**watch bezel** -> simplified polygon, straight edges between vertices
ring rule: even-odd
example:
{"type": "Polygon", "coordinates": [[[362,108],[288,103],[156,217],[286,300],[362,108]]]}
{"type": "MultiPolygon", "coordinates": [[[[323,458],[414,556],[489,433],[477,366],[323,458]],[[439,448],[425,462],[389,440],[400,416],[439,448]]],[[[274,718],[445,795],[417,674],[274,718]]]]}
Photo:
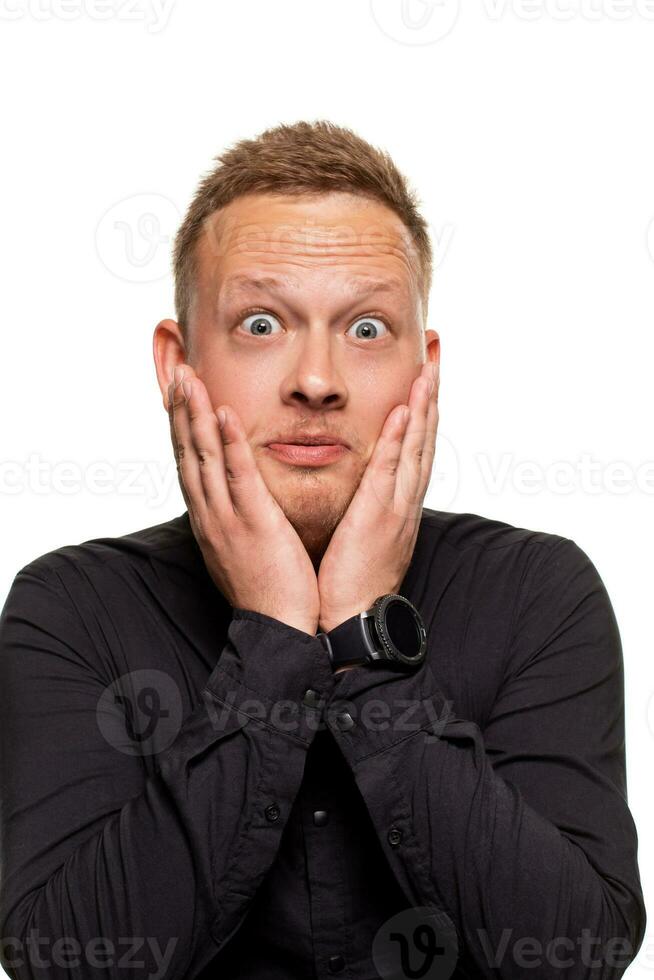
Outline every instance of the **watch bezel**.
{"type": "Polygon", "coordinates": [[[387,594],[378,598],[373,605],[374,620],[377,634],[386,654],[390,660],[411,666],[419,665],[425,658],[427,645],[426,634],[426,629],[420,613],[408,599],[398,594],[387,594]],[[391,639],[386,628],[386,615],[388,607],[394,602],[399,602],[407,607],[414,619],[420,635],[420,648],[414,656],[408,656],[402,653],[395,645],[391,639]]]}

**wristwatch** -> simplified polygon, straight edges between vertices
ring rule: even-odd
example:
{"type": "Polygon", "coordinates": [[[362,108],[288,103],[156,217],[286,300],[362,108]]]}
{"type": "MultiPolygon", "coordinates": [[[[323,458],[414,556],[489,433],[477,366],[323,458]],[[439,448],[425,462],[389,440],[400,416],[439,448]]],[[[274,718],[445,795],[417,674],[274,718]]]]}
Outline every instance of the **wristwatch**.
{"type": "Polygon", "coordinates": [[[390,593],[378,597],[370,608],[352,617],[328,632],[318,632],[317,636],[327,650],[333,670],[346,666],[365,665],[392,665],[405,670],[413,669],[424,661],[426,654],[426,630],[421,615],[411,602],[401,595],[390,593]]]}

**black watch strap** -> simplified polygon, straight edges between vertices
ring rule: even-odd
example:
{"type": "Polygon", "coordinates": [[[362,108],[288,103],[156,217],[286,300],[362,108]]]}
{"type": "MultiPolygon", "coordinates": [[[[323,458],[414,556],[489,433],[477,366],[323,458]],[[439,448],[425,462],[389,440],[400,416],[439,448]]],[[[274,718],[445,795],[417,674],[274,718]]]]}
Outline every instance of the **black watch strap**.
{"type": "Polygon", "coordinates": [[[402,596],[394,593],[380,596],[369,609],[350,618],[329,632],[317,634],[328,653],[333,670],[348,666],[385,664],[405,670],[410,670],[421,664],[426,654],[426,631],[420,614],[410,601],[402,596]]]}
{"type": "Polygon", "coordinates": [[[377,659],[389,659],[387,655],[378,651],[378,642],[371,609],[350,618],[327,633],[318,633],[319,638],[327,650],[333,670],[347,666],[354,666],[371,662],[377,659]]]}

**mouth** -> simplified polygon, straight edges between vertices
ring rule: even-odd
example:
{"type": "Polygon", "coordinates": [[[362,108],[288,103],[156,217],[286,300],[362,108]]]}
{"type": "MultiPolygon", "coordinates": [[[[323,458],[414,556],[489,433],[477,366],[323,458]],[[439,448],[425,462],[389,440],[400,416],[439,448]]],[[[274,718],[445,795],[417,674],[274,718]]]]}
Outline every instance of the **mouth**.
{"type": "Polygon", "coordinates": [[[348,447],[343,442],[332,442],[328,439],[316,438],[301,442],[281,442],[269,443],[266,447],[273,457],[287,464],[312,467],[326,465],[334,462],[343,457],[348,451],[348,447]]]}

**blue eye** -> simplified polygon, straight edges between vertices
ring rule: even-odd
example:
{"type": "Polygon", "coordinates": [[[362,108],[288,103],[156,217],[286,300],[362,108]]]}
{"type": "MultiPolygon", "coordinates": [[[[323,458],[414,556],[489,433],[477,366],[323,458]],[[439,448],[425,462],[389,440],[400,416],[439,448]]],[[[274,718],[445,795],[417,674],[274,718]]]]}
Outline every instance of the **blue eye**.
{"type": "Polygon", "coordinates": [[[255,313],[245,318],[242,322],[245,326],[245,330],[252,336],[264,336],[269,335],[273,332],[270,328],[272,324],[277,324],[281,330],[281,325],[275,316],[268,313],[255,313]]]}
{"type": "Polygon", "coordinates": [[[387,332],[387,327],[380,319],[372,317],[360,317],[349,329],[353,327],[358,328],[357,339],[374,339],[378,336],[380,327],[387,332]]]}

